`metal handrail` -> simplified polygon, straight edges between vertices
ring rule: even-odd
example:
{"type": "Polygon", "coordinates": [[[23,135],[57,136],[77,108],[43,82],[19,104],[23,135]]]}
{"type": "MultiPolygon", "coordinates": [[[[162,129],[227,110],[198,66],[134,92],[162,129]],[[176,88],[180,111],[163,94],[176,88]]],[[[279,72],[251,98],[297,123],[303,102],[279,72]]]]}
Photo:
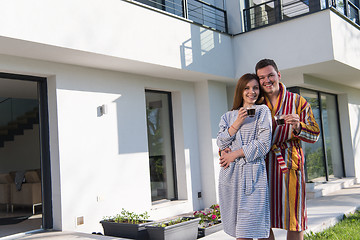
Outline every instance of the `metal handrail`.
{"type": "Polygon", "coordinates": [[[252,8],[256,8],[262,5],[264,5],[270,3],[275,2],[275,0],[271,0],[266,2],[264,2],[250,7],[246,8],[245,7],[243,11],[247,10],[251,10],[252,8]]]}
{"type": "MultiPolygon", "coordinates": [[[[285,2],[282,0],[271,0],[244,9],[243,11],[245,27],[245,31],[249,31],[261,27],[278,23],[285,20],[296,17],[326,9],[330,8],[335,7],[336,2],[334,1],[330,2],[330,7],[327,3],[324,7],[320,0],[310,0],[308,1],[296,0],[285,2]],[[266,11],[261,8],[266,5],[267,7],[266,11]],[[255,9],[259,9],[259,11],[255,12],[255,9]],[[271,4],[272,6],[268,6],[271,4]]],[[[346,8],[342,14],[358,25],[360,25],[360,8],[350,1],[347,1],[346,8]]]]}
{"type": "Polygon", "coordinates": [[[225,12],[225,10],[217,7],[206,2],[199,0],[193,0],[200,3],[204,5],[206,5],[217,10],[225,12]]]}
{"type": "Polygon", "coordinates": [[[13,98],[7,98],[1,101],[0,100],[0,104],[8,100],[11,100],[13,98]]]}
{"type": "Polygon", "coordinates": [[[347,15],[348,15],[347,17],[354,22],[359,25],[360,25],[360,8],[350,1],[348,1],[349,6],[347,15]],[[350,18],[352,17],[352,13],[354,13],[354,19],[350,18]]]}
{"type": "Polygon", "coordinates": [[[134,0],[136,1],[154,8],[180,16],[191,20],[196,23],[201,24],[206,26],[204,22],[210,23],[214,29],[223,32],[227,32],[227,26],[226,11],[201,0],[181,0],[181,4],[175,2],[170,0],[165,0],[161,3],[153,0],[134,0]]]}
{"type": "Polygon", "coordinates": [[[200,0],[187,0],[188,10],[188,18],[196,23],[202,24],[203,26],[207,26],[222,32],[227,32],[227,28],[226,11],[222,9],[200,0]]]}

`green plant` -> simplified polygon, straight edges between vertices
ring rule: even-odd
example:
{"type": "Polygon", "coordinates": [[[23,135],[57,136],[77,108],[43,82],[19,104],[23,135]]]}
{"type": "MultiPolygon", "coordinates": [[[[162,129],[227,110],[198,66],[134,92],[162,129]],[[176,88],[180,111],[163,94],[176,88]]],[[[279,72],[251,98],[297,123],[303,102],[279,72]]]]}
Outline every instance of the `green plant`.
{"type": "Polygon", "coordinates": [[[360,229],[360,212],[358,211],[353,214],[348,215],[344,217],[344,219],[332,227],[331,227],[327,229],[322,232],[315,233],[311,231],[310,232],[305,234],[304,239],[307,240],[322,240],[326,239],[331,240],[351,240],[360,239],[359,235],[360,229]]]}
{"type": "Polygon", "coordinates": [[[103,218],[104,221],[109,221],[119,223],[126,223],[137,224],[146,222],[145,220],[149,219],[149,216],[147,212],[145,211],[144,213],[138,214],[128,211],[126,211],[123,207],[121,213],[111,217],[107,217],[109,216],[103,218]]]}
{"type": "Polygon", "coordinates": [[[176,219],[164,222],[162,222],[154,224],[154,226],[160,227],[164,227],[174,225],[180,223],[185,222],[190,220],[190,218],[176,218],[176,219]]]}
{"type": "Polygon", "coordinates": [[[200,218],[199,225],[200,223],[201,227],[207,227],[211,226],[220,222],[221,216],[220,212],[220,208],[218,204],[212,204],[214,205],[210,206],[209,210],[200,211],[196,211],[193,213],[194,217],[196,217],[200,218]]]}

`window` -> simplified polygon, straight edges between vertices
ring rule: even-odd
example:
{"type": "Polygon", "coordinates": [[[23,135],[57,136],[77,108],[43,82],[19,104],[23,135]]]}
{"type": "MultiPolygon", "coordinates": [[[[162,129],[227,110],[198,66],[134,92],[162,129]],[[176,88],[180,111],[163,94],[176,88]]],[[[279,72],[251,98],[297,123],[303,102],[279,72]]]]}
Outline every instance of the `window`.
{"type": "Polygon", "coordinates": [[[344,177],[344,173],[341,137],[340,136],[340,128],[338,114],[337,99],[336,95],[300,88],[289,88],[290,91],[300,93],[310,104],[316,120],[319,125],[321,133],[318,141],[313,144],[302,142],[302,146],[304,150],[307,181],[320,182],[344,177]]]}
{"type": "Polygon", "coordinates": [[[173,200],[177,199],[175,164],[174,144],[173,131],[172,114],[171,93],[167,92],[145,90],[146,104],[147,126],[148,141],[149,159],[151,184],[151,191],[152,201],[167,200],[173,200]]]}

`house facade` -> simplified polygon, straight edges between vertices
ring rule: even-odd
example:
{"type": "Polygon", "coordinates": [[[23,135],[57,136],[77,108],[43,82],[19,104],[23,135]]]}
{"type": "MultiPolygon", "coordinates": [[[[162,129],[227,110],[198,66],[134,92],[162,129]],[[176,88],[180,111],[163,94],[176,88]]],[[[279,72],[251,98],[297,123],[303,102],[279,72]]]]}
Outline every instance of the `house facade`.
{"type": "Polygon", "coordinates": [[[309,100],[323,132],[317,144],[304,146],[307,162],[307,181],[324,182],[347,177],[358,179],[360,175],[360,48],[359,1],[273,1],[261,2],[249,0],[237,1],[232,0],[203,2],[196,0],[181,1],[123,0],[88,0],[51,2],[42,0],[35,2],[19,0],[3,3],[0,25],[0,97],[13,103],[21,99],[37,100],[39,120],[33,131],[23,135],[35,135],[37,151],[26,150],[32,141],[8,140],[0,150],[0,174],[38,169],[41,177],[42,227],[59,230],[86,232],[102,232],[99,222],[104,217],[120,213],[122,208],[139,213],[147,211],[152,219],[160,219],[205,208],[217,202],[217,184],[219,168],[216,138],[220,116],[231,107],[235,84],[240,76],[248,72],[254,72],[255,63],[262,58],[272,58],[277,62],[284,84],[292,91],[298,92],[309,100]],[[9,144],[16,145],[10,154],[9,144]]]}

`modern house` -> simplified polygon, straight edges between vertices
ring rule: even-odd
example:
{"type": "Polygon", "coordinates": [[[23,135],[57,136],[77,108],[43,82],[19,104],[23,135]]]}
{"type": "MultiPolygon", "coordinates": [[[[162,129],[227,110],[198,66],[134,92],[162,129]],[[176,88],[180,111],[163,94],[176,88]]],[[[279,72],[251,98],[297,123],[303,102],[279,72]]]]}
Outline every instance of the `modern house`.
{"type": "Polygon", "coordinates": [[[139,213],[147,211],[152,219],[164,218],[205,208],[217,202],[217,185],[219,168],[216,138],[220,116],[230,108],[237,79],[246,72],[254,72],[255,63],[264,57],[276,60],[282,76],[282,82],[292,91],[298,92],[310,101],[321,130],[321,136],[316,144],[304,146],[306,156],[307,181],[312,182],[330,182],[337,179],[350,178],[356,183],[360,177],[360,0],[272,0],[268,1],[246,0],[203,1],[199,0],[121,0],[35,1],[15,0],[2,2],[0,20],[0,200],[0,217],[18,211],[24,211],[23,206],[31,207],[31,215],[42,214],[39,228],[86,232],[102,232],[99,222],[103,217],[118,214],[122,208],[139,213]],[[23,190],[15,189],[20,184],[23,190]]]}

